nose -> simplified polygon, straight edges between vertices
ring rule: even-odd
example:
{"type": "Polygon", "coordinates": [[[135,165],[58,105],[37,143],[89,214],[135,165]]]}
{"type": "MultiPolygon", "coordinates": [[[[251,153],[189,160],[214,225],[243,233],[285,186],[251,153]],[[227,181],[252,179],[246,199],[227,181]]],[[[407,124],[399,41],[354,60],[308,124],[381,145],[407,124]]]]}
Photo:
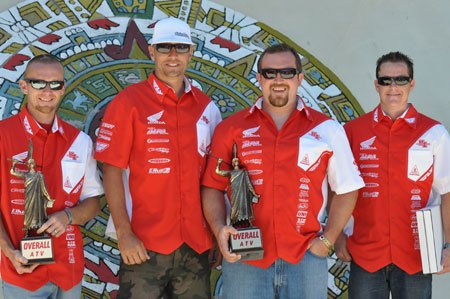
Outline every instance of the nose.
{"type": "Polygon", "coordinates": [[[178,54],[176,51],[175,47],[171,47],[169,54],[169,56],[177,56],[178,54]]]}

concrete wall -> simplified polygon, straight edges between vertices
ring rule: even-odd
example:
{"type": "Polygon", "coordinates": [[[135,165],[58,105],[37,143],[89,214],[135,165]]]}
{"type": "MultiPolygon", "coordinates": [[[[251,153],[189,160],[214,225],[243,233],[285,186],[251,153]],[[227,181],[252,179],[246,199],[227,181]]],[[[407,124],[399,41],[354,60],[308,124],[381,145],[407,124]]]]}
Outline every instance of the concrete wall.
{"type": "MultiPolygon", "coordinates": [[[[450,109],[448,78],[446,71],[450,69],[450,60],[447,56],[450,48],[450,2],[446,0],[434,0],[426,3],[418,0],[399,0],[395,1],[369,0],[364,1],[354,0],[335,1],[331,0],[314,1],[290,0],[267,1],[255,0],[215,0],[215,2],[231,8],[266,24],[279,31],[309,52],[335,73],[350,90],[365,110],[369,112],[379,101],[373,85],[375,62],[380,55],[393,50],[399,50],[409,55],[415,62],[415,71],[416,87],[410,99],[420,111],[444,123],[450,129],[450,118],[446,115],[450,109]]],[[[449,298],[444,292],[450,283],[450,273],[445,276],[434,276],[433,299],[449,298]]],[[[1,0],[0,11],[4,11],[21,1],[15,0],[1,0]]]]}

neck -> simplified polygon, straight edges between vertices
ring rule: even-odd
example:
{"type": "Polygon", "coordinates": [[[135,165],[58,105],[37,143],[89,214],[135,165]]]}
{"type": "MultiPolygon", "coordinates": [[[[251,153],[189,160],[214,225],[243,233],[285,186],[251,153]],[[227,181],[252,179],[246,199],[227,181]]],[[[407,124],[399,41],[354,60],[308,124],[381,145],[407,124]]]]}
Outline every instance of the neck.
{"type": "Polygon", "coordinates": [[[407,104],[406,107],[395,108],[385,107],[381,106],[382,111],[394,121],[398,118],[409,108],[409,104],[407,104]]]}
{"type": "Polygon", "coordinates": [[[168,77],[162,79],[155,72],[155,76],[161,81],[171,88],[172,88],[177,97],[180,98],[183,93],[185,89],[184,82],[184,76],[180,78],[181,77],[176,77],[172,78],[168,77]]]}
{"type": "Polygon", "coordinates": [[[264,99],[262,107],[262,110],[269,114],[274,122],[278,130],[282,130],[281,129],[292,113],[296,108],[297,106],[297,101],[289,101],[285,106],[281,107],[276,107],[270,104],[269,100],[264,99]]]}

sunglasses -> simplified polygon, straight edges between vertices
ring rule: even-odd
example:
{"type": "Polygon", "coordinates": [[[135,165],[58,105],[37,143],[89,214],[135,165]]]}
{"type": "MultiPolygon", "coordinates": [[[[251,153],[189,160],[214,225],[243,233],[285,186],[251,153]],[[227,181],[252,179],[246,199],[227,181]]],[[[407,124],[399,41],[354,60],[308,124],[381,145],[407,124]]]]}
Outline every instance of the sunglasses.
{"type": "Polygon", "coordinates": [[[176,53],[181,54],[183,54],[189,52],[191,45],[187,44],[175,44],[165,43],[155,44],[155,48],[159,53],[163,53],[165,54],[169,53],[172,49],[173,48],[175,48],[176,53]]]}
{"type": "Polygon", "coordinates": [[[60,90],[64,87],[65,83],[64,81],[49,81],[34,79],[25,79],[23,80],[30,84],[32,88],[38,90],[42,90],[49,86],[51,90],[60,90]]]}
{"type": "Polygon", "coordinates": [[[294,68],[275,69],[273,68],[264,68],[259,71],[259,73],[266,79],[275,79],[279,73],[282,79],[291,79],[298,74],[298,71],[294,68]]]}
{"type": "Polygon", "coordinates": [[[402,76],[392,77],[382,76],[384,77],[379,77],[377,80],[378,84],[382,86],[391,86],[394,81],[397,86],[402,86],[406,85],[411,82],[412,78],[411,78],[407,76],[402,76]]]}

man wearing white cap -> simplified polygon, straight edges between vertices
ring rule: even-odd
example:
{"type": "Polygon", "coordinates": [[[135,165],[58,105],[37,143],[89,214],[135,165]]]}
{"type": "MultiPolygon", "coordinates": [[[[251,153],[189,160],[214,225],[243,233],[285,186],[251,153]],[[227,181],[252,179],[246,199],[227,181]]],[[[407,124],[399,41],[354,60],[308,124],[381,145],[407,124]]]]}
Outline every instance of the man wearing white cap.
{"type": "Polygon", "coordinates": [[[98,133],[95,158],[103,162],[103,176],[107,200],[114,223],[122,259],[119,273],[120,287],[117,298],[159,298],[163,295],[173,298],[210,298],[208,251],[212,246],[211,235],[202,214],[200,198],[200,178],[203,174],[212,134],[215,127],[221,119],[220,112],[206,95],[190,83],[185,74],[194,49],[189,26],[185,22],[171,17],[160,21],[155,25],[153,38],[149,47],[150,56],[155,63],[154,71],[147,80],[130,86],[118,94],[108,107],[98,133]]]}

